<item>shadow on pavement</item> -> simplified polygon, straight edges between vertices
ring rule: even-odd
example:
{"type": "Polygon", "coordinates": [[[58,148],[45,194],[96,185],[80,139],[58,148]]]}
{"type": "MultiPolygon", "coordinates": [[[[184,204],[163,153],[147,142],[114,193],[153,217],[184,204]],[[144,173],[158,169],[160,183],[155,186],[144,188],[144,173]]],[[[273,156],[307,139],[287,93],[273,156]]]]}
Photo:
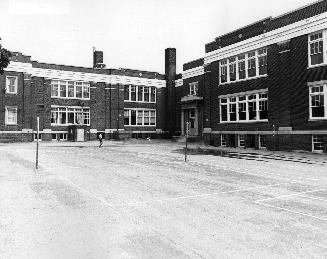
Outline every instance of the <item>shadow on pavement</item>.
{"type": "MultiPolygon", "coordinates": [[[[252,152],[234,152],[230,151],[213,149],[195,148],[187,148],[187,155],[208,155],[224,157],[233,158],[237,159],[252,160],[264,162],[275,161],[286,161],[307,164],[318,164],[325,165],[327,162],[321,161],[316,161],[303,157],[288,156],[284,155],[270,154],[263,154],[252,152]]],[[[185,148],[181,149],[178,149],[171,152],[176,153],[185,154],[185,148]]]]}

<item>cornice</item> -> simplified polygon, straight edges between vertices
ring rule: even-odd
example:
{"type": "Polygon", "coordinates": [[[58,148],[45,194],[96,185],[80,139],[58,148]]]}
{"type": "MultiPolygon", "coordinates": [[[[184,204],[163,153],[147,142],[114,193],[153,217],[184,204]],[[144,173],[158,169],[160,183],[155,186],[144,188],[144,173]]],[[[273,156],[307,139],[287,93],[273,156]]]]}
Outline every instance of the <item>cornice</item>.
{"type": "Polygon", "coordinates": [[[182,72],[182,79],[193,78],[191,77],[199,76],[204,74],[204,67],[202,66],[198,66],[200,67],[191,68],[193,69],[186,70],[182,72]]]}
{"type": "Polygon", "coordinates": [[[175,80],[175,87],[178,87],[183,86],[183,79],[177,79],[179,80],[175,80]]]}
{"type": "Polygon", "coordinates": [[[270,31],[249,39],[239,42],[211,52],[205,54],[204,63],[206,64],[240,54],[271,45],[280,42],[289,40],[296,37],[312,33],[327,28],[327,12],[320,14],[280,28],[270,31]]]}
{"type": "Polygon", "coordinates": [[[98,82],[102,82],[110,84],[128,84],[150,86],[154,86],[158,88],[166,87],[166,81],[164,80],[143,78],[126,76],[116,75],[111,75],[92,73],[79,72],[49,69],[39,68],[32,67],[32,63],[28,63],[16,62],[12,61],[9,65],[5,70],[10,71],[21,72],[25,74],[30,74],[31,76],[42,77],[49,79],[70,80],[75,81],[98,82]]]}

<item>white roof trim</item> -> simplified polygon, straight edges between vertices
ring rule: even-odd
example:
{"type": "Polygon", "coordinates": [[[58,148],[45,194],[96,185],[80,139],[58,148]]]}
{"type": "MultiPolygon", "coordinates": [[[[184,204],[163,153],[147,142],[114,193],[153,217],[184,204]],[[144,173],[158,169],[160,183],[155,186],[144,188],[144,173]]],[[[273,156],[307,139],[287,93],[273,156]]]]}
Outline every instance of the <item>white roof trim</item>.
{"type": "Polygon", "coordinates": [[[327,12],[320,14],[283,27],[277,29],[266,33],[261,34],[257,36],[225,47],[205,54],[204,64],[208,64],[215,61],[224,59],[233,56],[247,52],[280,42],[288,40],[300,36],[312,33],[316,31],[322,30],[327,28],[327,12]]]}
{"type": "Polygon", "coordinates": [[[202,66],[198,66],[200,67],[191,68],[193,69],[186,70],[182,72],[182,79],[185,79],[201,75],[205,74],[204,73],[204,67],[202,66]]]}
{"type": "Polygon", "coordinates": [[[126,76],[116,75],[109,75],[93,73],[78,72],[70,71],[59,70],[38,68],[32,67],[32,63],[27,63],[17,62],[11,61],[9,65],[5,70],[10,71],[20,72],[28,74],[32,76],[42,77],[50,79],[69,80],[76,81],[99,82],[104,82],[110,84],[128,84],[150,86],[154,86],[158,88],[166,87],[166,81],[164,80],[143,78],[126,76]]]}
{"type": "Polygon", "coordinates": [[[183,79],[177,79],[179,80],[175,80],[175,87],[178,87],[183,86],[183,79]]]}

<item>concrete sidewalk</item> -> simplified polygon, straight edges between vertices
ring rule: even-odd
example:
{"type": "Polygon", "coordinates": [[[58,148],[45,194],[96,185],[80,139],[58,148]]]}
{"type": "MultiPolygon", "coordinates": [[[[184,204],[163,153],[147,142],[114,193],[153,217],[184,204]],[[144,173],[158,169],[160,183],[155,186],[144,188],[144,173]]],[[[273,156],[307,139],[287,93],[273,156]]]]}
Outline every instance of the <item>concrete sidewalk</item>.
{"type": "MultiPolygon", "coordinates": [[[[327,154],[323,153],[313,153],[302,151],[274,151],[263,149],[251,149],[223,147],[217,147],[201,144],[193,143],[189,143],[188,148],[195,152],[202,152],[212,153],[213,155],[224,156],[236,157],[253,158],[257,158],[271,160],[278,160],[299,162],[317,164],[315,163],[322,164],[327,164],[327,154]]],[[[192,155],[192,151],[190,154],[192,155]]]]}

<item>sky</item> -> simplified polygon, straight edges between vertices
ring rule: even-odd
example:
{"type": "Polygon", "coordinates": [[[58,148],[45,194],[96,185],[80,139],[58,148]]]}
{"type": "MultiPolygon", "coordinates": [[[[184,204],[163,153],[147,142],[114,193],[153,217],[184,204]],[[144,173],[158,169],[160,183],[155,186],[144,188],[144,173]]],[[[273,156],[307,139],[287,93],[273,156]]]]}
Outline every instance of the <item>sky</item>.
{"type": "Polygon", "coordinates": [[[108,68],[127,68],[159,72],[164,74],[164,50],[169,47],[176,48],[177,54],[177,72],[182,72],[182,64],[205,56],[205,44],[211,42],[218,36],[270,16],[274,17],[314,2],[314,0],[276,0],[272,1],[256,0],[114,0],[0,0],[0,34],[2,46],[12,51],[19,51],[26,55],[32,56],[32,60],[48,63],[88,67],[92,67],[93,60],[92,55],[93,47],[104,52],[104,62],[108,68]]]}

